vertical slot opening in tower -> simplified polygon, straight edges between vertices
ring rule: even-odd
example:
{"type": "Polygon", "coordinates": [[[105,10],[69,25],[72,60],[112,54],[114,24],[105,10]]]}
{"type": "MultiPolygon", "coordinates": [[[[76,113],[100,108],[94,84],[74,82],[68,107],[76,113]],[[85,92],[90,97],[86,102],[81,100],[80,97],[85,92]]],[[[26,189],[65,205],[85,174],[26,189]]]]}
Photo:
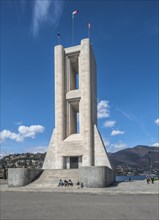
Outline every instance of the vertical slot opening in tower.
{"type": "Polygon", "coordinates": [[[68,135],[80,133],[80,123],[79,116],[80,118],[79,111],[79,101],[72,101],[74,102],[70,102],[69,105],[69,131],[68,135]]]}
{"type": "Polygon", "coordinates": [[[76,72],[76,84],[75,89],[79,89],[79,73],[76,72]]]}
{"type": "Polygon", "coordinates": [[[79,68],[78,59],[79,53],[75,54],[74,56],[70,56],[69,59],[70,70],[69,75],[68,90],[75,90],[79,89],[79,68]]]}

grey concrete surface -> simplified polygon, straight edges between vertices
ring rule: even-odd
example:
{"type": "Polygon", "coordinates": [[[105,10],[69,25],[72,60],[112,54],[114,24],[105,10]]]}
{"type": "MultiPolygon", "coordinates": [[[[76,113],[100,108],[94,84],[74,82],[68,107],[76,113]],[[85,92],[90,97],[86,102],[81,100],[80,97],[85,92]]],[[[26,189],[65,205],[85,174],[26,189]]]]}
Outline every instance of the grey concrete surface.
{"type": "Polygon", "coordinates": [[[24,186],[30,183],[34,180],[35,180],[36,177],[40,175],[43,171],[42,169],[38,169],[24,168],[9,168],[8,171],[8,186],[13,186],[15,187],[20,186],[24,186]]]}
{"type": "Polygon", "coordinates": [[[97,96],[96,63],[95,58],[90,40],[87,38],[81,40],[80,45],[67,48],[64,48],[61,44],[54,47],[54,56],[55,96],[55,125],[43,166],[43,169],[67,169],[84,166],[106,166],[112,169],[107,152],[97,126],[97,96]],[[72,157],[76,157],[76,162],[72,162],[72,157]],[[77,114],[79,119],[77,124],[77,114]]]}
{"type": "Polygon", "coordinates": [[[30,185],[29,189],[27,186],[21,187],[8,187],[7,182],[8,181],[2,181],[2,185],[0,179],[0,191],[3,192],[12,191],[16,191],[29,192],[27,191],[34,192],[55,192],[76,193],[95,194],[108,195],[127,194],[153,194],[158,194],[159,196],[159,181],[155,181],[154,184],[148,184],[147,185],[146,180],[137,181],[125,182],[117,182],[113,185],[109,187],[105,188],[87,188],[85,187],[79,190],[77,186],[73,187],[60,187],[62,188],[57,187],[58,182],[56,185],[53,183],[39,184],[35,186],[37,187],[31,187],[30,185]]]}
{"type": "Polygon", "coordinates": [[[121,220],[127,219],[140,220],[157,220],[159,216],[158,213],[158,195],[102,195],[80,194],[71,194],[52,192],[1,192],[1,219],[36,219],[41,220],[50,219],[54,220],[58,219],[69,220],[75,219],[88,220],[116,219],[121,220]]]}
{"type": "Polygon", "coordinates": [[[80,177],[79,179],[82,183],[83,181],[84,186],[91,188],[99,188],[106,187],[113,183],[115,178],[115,174],[113,170],[105,166],[93,166],[89,167],[90,166],[86,167],[80,167],[79,170],[80,177]]]}

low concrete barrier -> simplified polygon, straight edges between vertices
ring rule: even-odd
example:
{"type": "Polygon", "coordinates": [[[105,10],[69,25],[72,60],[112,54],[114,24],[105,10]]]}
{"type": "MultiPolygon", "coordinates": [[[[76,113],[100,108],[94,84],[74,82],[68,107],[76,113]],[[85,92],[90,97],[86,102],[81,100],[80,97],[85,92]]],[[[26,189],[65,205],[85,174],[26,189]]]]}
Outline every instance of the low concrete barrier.
{"type": "Polygon", "coordinates": [[[9,168],[8,171],[8,186],[16,187],[20,186],[24,186],[30,183],[36,179],[43,171],[42,169],[38,169],[24,168],[9,168]]]}
{"type": "MultiPolygon", "coordinates": [[[[80,167],[78,171],[79,171],[79,181],[82,182],[84,187],[91,188],[103,188],[108,186],[112,184],[115,180],[115,174],[113,170],[105,166],[91,166],[89,167],[80,167]]],[[[34,181],[43,171],[42,169],[21,168],[9,168],[8,171],[8,186],[11,187],[17,187],[24,186],[34,181]]],[[[62,170],[61,169],[62,173],[66,173],[63,171],[68,171],[66,170],[62,170]]],[[[51,181],[53,181],[54,178],[52,177],[51,181]]],[[[45,175],[45,170],[44,173],[45,175]]]]}
{"type": "Polygon", "coordinates": [[[80,177],[80,181],[83,182],[84,187],[93,188],[101,188],[106,187],[112,184],[115,180],[115,174],[113,170],[105,166],[91,166],[89,167],[80,167],[79,169],[80,177]]]}

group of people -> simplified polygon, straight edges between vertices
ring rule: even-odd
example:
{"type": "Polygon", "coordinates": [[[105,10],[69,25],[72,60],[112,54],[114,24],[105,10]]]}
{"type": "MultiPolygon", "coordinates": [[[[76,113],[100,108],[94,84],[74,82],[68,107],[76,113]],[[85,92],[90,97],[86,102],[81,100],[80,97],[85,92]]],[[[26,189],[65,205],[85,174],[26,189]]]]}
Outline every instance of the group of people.
{"type": "Polygon", "coordinates": [[[73,186],[73,183],[71,179],[67,180],[69,181],[65,180],[63,181],[61,178],[58,185],[58,187],[66,186],[64,187],[69,186],[73,186]]]}
{"type": "MultiPolygon", "coordinates": [[[[66,178],[64,181],[61,179],[60,178],[58,185],[58,187],[64,187],[62,186],[66,187],[73,186],[74,185],[71,179],[70,178],[67,182],[66,178]]],[[[80,188],[83,188],[83,183],[78,181],[76,184],[78,186],[78,190],[80,188]]]]}
{"type": "Polygon", "coordinates": [[[149,184],[151,181],[152,185],[154,182],[154,178],[153,177],[149,178],[151,177],[147,177],[146,182],[147,180],[147,184],[149,184]]]}

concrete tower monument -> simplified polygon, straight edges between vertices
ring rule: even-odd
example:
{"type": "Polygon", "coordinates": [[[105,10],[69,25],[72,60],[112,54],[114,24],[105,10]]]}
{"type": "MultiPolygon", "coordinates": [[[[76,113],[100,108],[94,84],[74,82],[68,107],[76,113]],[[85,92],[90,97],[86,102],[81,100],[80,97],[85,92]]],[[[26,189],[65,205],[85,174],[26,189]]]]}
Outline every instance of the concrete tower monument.
{"type": "Polygon", "coordinates": [[[110,185],[114,180],[114,174],[103,142],[97,127],[97,105],[96,70],[96,63],[92,48],[89,39],[82,40],[80,45],[67,48],[63,48],[62,44],[55,47],[55,116],[55,125],[43,166],[43,169],[29,169],[25,168],[17,169],[9,169],[8,178],[8,186],[23,186],[31,183],[28,187],[34,188],[43,187],[57,187],[59,179],[71,179],[73,183],[82,182],[85,187],[105,187],[110,185]]]}
{"type": "Polygon", "coordinates": [[[100,167],[98,166],[106,167],[112,171],[112,168],[103,142],[97,127],[97,104],[96,71],[96,63],[92,47],[90,43],[89,39],[83,39],[80,45],[67,48],[65,48],[61,45],[55,46],[55,72],[54,70],[55,78],[55,127],[50,142],[47,154],[44,162],[43,169],[78,169],[92,167],[100,167]]]}

